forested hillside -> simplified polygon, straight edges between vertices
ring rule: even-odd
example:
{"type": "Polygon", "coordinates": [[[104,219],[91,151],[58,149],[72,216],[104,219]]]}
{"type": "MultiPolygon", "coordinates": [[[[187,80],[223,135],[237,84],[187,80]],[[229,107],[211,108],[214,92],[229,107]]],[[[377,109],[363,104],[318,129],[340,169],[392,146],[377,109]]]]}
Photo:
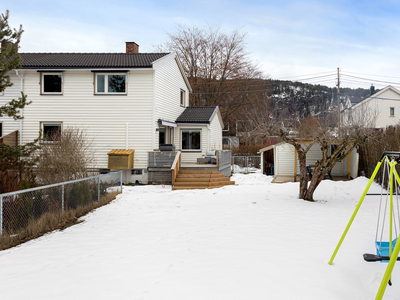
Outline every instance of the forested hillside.
{"type": "MultiPolygon", "coordinates": [[[[332,88],[321,85],[316,85],[299,82],[272,80],[270,80],[270,89],[268,93],[271,103],[277,114],[284,114],[287,116],[297,116],[301,118],[318,115],[323,112],[333,111],[337,109],[337,88],[332,88]]],[[[340,91],[340,101],[346,101],[347,97],[349,97],[351,101],[359,101],[369,96],[371,90],[358,88],[359,89],[343,88],[340,91]]]]}

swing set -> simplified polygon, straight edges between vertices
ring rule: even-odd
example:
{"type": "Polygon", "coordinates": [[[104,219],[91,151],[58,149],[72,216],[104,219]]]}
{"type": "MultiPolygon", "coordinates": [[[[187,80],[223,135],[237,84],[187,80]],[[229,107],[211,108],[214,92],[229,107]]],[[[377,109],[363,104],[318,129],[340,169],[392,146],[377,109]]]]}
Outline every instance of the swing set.
{"type": "Polygon", "coordinates": [[[388,264],[375,299],[378,300],[382,299],[387,286],[387,284],[392,285],[391,280],[391,275],[396,261],[400,259],[398,256],[400,251],[400,243],[396,243],[400,236],[400,217],[399,196],[400,178],[395,168],[400,161],[400,152],[394,152],[383,152],[367,185],[356,207],[354,212],[349,221],[329,262],[331,266],[334,259],[354,219],[366,196],[375,195],[380,195],[380,201],[377,225],[375,240],[376,254],[363,254],[364,260],[368,262],[375,262],[379,261],[388,263],[388,264]],[[382,190],[380,194],[368,194],[370,187],[382,165],[383,164],[382,190]],[[388,241],[383,241],[385,225],[389,225],[388,241]],[[388,187],[384,193],[385,178],[388,178],[386,183],[388,187]],[[392,201],[395,193],[396,201],[392,201]],[[386,212],[389,205],[389,213],[386,212]],[[393,232],[395,237],[393,240],[393,232]]]}

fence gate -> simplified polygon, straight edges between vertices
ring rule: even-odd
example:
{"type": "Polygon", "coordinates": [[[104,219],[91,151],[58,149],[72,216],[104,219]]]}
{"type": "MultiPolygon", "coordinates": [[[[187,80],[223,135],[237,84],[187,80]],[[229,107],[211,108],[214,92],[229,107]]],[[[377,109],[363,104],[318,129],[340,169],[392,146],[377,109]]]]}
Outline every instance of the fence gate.
{"type": "Polygon", "coordinates": [[[255,172],[261,169],[261,157],[259,156],[232,156],[232,172],[235,173],[246,173],[255,172]]]}

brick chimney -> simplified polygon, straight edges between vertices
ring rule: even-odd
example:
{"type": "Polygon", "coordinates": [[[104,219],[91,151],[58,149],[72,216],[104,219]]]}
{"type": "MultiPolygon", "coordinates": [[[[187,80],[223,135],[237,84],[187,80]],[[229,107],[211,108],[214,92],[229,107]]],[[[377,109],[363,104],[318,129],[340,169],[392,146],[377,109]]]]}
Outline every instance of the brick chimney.
{"type": "Polygon", "coordinates": [[[139,45],[134,42],[126,42],[126,53],[139,53],[139,45]]]}

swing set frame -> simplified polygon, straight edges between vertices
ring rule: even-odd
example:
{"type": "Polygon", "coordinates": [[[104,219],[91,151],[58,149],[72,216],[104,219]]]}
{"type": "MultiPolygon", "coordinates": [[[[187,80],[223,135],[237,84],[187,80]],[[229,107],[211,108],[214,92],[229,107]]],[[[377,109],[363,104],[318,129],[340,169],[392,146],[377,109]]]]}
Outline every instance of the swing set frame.
{"type": "MultiPolygon", "coordinates": [[[[398,240],[392,252],[392,235],[393,213],[393,182],[394,177],[400,187],[400,178],[395,168],[395,167],[400,161],[400,152],[387,151],[383,152],[367,185],[343,233],[328,263],[330,265],[331,265],[353,222],[377,174],[380,169],[383,162],[387,161],[390,167],[390,228],[389,253],[389,257],[386,257],[375,256],[375,261],[387,260],[389,258],[389,261],[378,291],[375,300],[381,300],[383,296],[387,286],[390,281],[392,272],[400,252],[400,233],[396,240],[398,240]],[[397,156],[396,160],[392,161],[388,158],[392,158],[397,156]]],[[[365,255],[370,255],[365,253],[364,257],[365,259],[365,255]]]]}

